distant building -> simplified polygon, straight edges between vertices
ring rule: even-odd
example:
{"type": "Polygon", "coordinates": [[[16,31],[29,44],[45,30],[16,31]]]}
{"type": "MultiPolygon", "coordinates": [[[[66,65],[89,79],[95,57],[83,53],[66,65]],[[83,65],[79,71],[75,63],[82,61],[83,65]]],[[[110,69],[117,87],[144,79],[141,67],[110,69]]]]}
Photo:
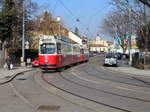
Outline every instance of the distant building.
{"type": "Polygon", "coordinates": [[[107,52],[108,51],[106,46],[99,44],[90,44],[90,51],[97,52],[107,52]]]}
{"type": "Polygon", "coordinates": [[[139,48],[138,48],[136,40],[136,36],[134,35],[132,36],[131,37],[131,48],[128,47],[127,53],[128,52],[129,54],[129,49],[131,53],[139,52],[139,48]]]}
{"type": "Polygon", "coordinates": [[[97,35],[96,40],[91,41],[90,44],[90,51],[97,52],[107,52],[111,51],[111,50],[113,46],[112,47],[113,44],[114,43],[106,40],[102,40],[100,36],[98,36],[97,35]]]}
{"type": "MultiPolygon", "coordinates": [[[[128,46],[126,51],[127,55],[129,52],[132,53],[139,52],[139,51],[136,41],[136,35],[130,35],[131,37],[131,47],[130,45],[130,41],[128,37],[125,38],[129,40],[128,42],[128,46]]],[[[123,51],[117,39],[114,40],[115,46],[114,47],[114,51],[117,52],[123,53],[123,51]]]]}
{"type": "Polygon", "coordinates": [[[80,45],[82,45],[82,39],[74,33],[70,31],[69,30],[68,37],[69,38],[80,45]]]}

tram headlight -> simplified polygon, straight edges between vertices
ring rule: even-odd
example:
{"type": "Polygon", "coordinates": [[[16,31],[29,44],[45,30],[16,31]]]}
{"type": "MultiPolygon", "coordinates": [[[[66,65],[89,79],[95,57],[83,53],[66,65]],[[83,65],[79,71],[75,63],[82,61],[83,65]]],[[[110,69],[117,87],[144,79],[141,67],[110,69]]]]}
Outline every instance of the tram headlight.
{"type": "Polygon", "coordinates": [[[48,63],[48,60],[45,60],[45,63],[48,63]]]}
{"type": "Polygon", "coordinates": [[[46,64],[47,62],[48,64],[48,58],[47,54],[44,58],[46,64]]]}

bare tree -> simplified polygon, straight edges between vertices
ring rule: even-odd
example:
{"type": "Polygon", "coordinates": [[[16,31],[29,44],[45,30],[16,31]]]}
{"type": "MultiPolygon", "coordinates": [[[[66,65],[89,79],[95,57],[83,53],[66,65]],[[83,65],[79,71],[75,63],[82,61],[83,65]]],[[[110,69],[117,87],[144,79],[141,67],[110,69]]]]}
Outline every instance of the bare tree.
{"type": "Polygon", "coordinates": [[[68,37],[68,31],[62,24],[64,23],[60,22],[62,23],[58,23],[53,17],[52,14],[46,11],[45,13],[40,16],[38,16],[34,22],[35,28],[36,29],[32,32],[31,32],[33,39],[32,37],[33,42],[32,40],[32,48],[38,48],[38,38],[34,38],[35,37],[39,35],[50,35],[61,36],[68,37]]]}
{"type": "MultiPolygon", "coordinates": [[[[141,50],[145,53],[144,60],[144,65],[146,65],[148,61],[146,56],[148,56],[148,52],[150,51],[150,45],[149,47],[150,41],[150,15],[149,11],[150,13],[150,8],[147,7],[150,7],[150,0],[113,0],[113,3],[116,8],[117,11],[124,12],[129,12],[129,27],[132,32],[130,33],[136,34],[137,38],[136,37],[137,41],[137,44],[140,50],[141,50]]],[[[150,62],[149,63],[150,65],[150,62]]]]}
{"type": "Polygon", "coordinates": [[[118,40],[118,43],[121,47],[124,53],[126,52],[128,45],[128,35],[131,35],[133,31],[131,29],[129,26],[130,25],[129,21],[129,17],[127,12],[120,12],[116,11],[116,12],[111,13],[104,21],[102,26],[103,32],[107,34],[117,40],[118,40]]]}
{"type": "Polygon", "coordinates": [[[150,0],[137,0],[144,4],[148,6],[150,9],[150,0]]]}

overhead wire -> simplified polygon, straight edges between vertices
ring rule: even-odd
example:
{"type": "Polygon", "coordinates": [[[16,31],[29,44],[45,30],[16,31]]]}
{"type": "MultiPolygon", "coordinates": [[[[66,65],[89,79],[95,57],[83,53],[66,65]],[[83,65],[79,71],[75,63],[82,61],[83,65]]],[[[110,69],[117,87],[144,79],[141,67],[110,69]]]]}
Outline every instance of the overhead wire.
{"type": "Polygon", "coordinates": [[[71,14],[73,18],[76,19],[77,19],[77,18],[70,9],[66,6],[62,0],[58,0],[58,1],[70,14],[70,16],[71,14]]]}
{"type": "Polygon", "coordinates": [[[111,4],[108,4],[102,8],[97,10],[95,13],[90,16],[91,17],[97,16],[97,14],[101,12],[107,8],[109,8],[111,4]]]}
{"type": "Polygon", "coordinates": [[[88,27],[75,15],[67,6],[68,5],[64,5],[66,4],[61,0],[58,0],[58,1],[70,14],[75,20],[77,22],[78,22],[83,26],[84,26],[87,31],[88,31],[88,27]]]}
{"type": "MultiPolygon", "coordinates": [[[[59,2],[66,10],[75,20],[75,21],[79,23],[84,27],[86,31],[90,32],[89,25],[90,23],[87,25],[82,22],[75,14],[71,11],[63,1],[64,0],[57,0],[57,2],[59,2]]],[[[90,16],[91,19],[90,20],[94,18],[97,14],[101,12],[105,9],[109,7],[111,4],[109,4],[100,9],[90,16]]]]}
{"type": "MultiPolygon", "coordinates": [[[[110,7],[111,5],[112,4],[108,4],[102,8],[97,10],[94,14],[92,14],[89,18],[88,29],[90,25],[90,24],[95,16],[96,16],[101,12],[105,10],[105,9],[110,7]]],[[[98,35],[98,30],[97,33],[98,35]]]]}
{"type": "Polygon", "coordinates": [[[58,4],[58,0],[56,0],[55,5],[54,3],[54,8],[52,10],[52,14],[53,14],[58,4]]]}

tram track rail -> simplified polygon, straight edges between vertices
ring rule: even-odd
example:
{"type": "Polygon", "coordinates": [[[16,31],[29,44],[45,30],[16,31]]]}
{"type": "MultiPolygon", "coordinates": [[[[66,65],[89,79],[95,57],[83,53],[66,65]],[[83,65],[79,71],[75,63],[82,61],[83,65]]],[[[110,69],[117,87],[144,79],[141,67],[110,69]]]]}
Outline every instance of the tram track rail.
{"type": "MultiPolygon", "coordinates": [[[[87,97],[85,97],[81,95],[77,94],[65,89],[60,87],[53,83],[47,80],[44,73],[42,73],[41,76],[42,80],[46,83],[56,88],[57,88],[57,89],[72,95],[86,100],[89,101],[94,102],[94,103],[102,105],[113,109],[119,110],[125,112],[133,112],[127,109],[119,108],[120,107],[110,105],[102,102],[91,99],[87,97]]],[[[61,73],[58,73],[59,76],[63,78],[61,73]]]]}
{"type": "MultiPolygon", "coordinates": [[[[97,73],[94,73],[94,75],[92,75],[92,77],[98,78],[97,79],[102,79],[108,81],[116,82],[117,83],[127,84],[127,85],[136,86],[136,87],[144,87],[144,88],[150,88],[149,86],[149,84],[143,83],[143,84],[146,84],[146,86],[143,85],[140,85],[140,84],[133,84],[133,83],[129,83],[124,81],[114,80],[112,79],[105,78],[101,76],[96,74],[98,74],[98,72],[97,73]]],[[[135,80],[140,82],[142,82],[142,81],[139,81],[139,77],[138,80],[137,79],[136,77],[130,76],[131,79],[135,80]]],[[[91,73],[87,72],[87,71],[82,69],[82,71],[84,71],[86,73],[86,75],[91,76],[91,73]]],[[[104,71],[112,73],[110,71],[103,69],[99,67],[99,69],[103,70],[104,71]]],[[[94,69],[94,66],[93,69],[94,69]]],[[[93,74],[93,73],[92,73],[93,74]]]]}
{"type": "MultiPolygon", "coordinates": [[[[95,100],[87,96],[84,96],[72,91],[64,88],[56,84],[55,83],[48,80],[47,79],[45,74],[43,72],[41,75],[42,80],[46,83],[52,86],[57,89],[72,95],[91,102],[101,105],[106,106],[106,107],[118,110],[125,112],[131,112],[135,110],[129,109],[127,108],[123,106],[124,107],[119,107],[115,105],[112,105],[106,102],[105,104],[103,101],[101,101],[95,100]]],[[[63,80],[76,85],[91,89],[101,92],[112,95],[128,99],[131,99],[131,101],[137,101],[141,103],[145,103],[149,105],[150,104],[150,100],[148,99],[139,98],[137,97],[119,94],[118,94],[114,92],[109,91],[95,88],[90,86],[90,87],[86,85],[84,85],[81,83],[75,82],[74,80],[70,80],[67,76],[64,75],[66,74],[61,74],[64,72],[60,72],[59,74],[58,72],[58,76],[63,79],[63,80]]],[[[99,67],[99,69],[93,68],[95,67],[93,66],[92,65],[92,69],[96,70],[95,75],[93,77],[103,80],[109,81],[120,84],[125,84],[130,86],[137,87],[150,88],[149,85],[146,85],[146,86],[142,84],[143,80],[136,79],[136,77],[133,77],[129,75],[127,75],[128,77],[126,78],[132,80],[132,78],[135,82],[135,83],[129,82],[129,83],[123,80],[124,81],[115,80],[103,77],[101,77],[97,76],[97,73],[99,73],[100,69],[104,71],[102,72],[107,72],[111,74],[113,72],[110,72],[99,67]],[[136,83],[136,80],[137,82],[139,81],[142,83],[140,84],[136,83]]],[[[82,69],[78,69],[79,71],[82,70],[87,75],[91,76],[91,75],[87,70],[86,72],[87,68],[83,69],[82,68],[87,66],[88,65],[82,65],[84,66],[80,65],[82,66],[75,67],[75,69],[71,71],[74,72],[76,72],[76,70],[78,67],[82,67],[80,68],[82,69]]],[[[120,76],[121,73],[118,73],[120,74],[116,76],[119,76],[121,78],[125,78],[120,76]]],[[[146,84],[148,83],[143,82],[146,84]]],[[[98,66],[96,67],[98,68],[98,66]]]]}
{"type": "Polygon", "coordinates": [[[71,83],[73,83],[80,86],[91,89],[101,92],[108,94],[109,94],[113,95],[127,98],[139,101],[150,103],[150,100],[147,100],[133,97],[123,95],[114,93],[112,92],[107,91],[100,89],[98,89],[91,87],[80,84],[74,81],[70,80],[62,75],[63,74],[59,74],[61,78],[62,78],[67,81],[71,83]]]}
{"type": "MultiPolygon", "coordinates": [[[[41,103],[41,105],[34,103],[34,101],[28,99],[28,98],[24,93],[23,91],[19,91],[17,87],[16,86],[15,82],[12,82],[8,83],[14,93],[21,101],[22,102],[33,110],[33,111],[30,112],[36,112],[41,110],[42,111],[48,110],[51,111],[53,110],[56,111],[60,108],[60,106],[54,105],[48,105],[50,104],[46,105],[41,103]]],[[[54,94],[54,93],[47,90],[45,86],[45,88],[38,83],[38,84],[43,90],[43,87],[46,91],[47,92],[53,95],[59,97],[57,96],[61,97],[58,95],[54,94]]],[[[35,79],[35,76],[38,74],[36,73],[32,75],[32,80],[36,81],[35,82],[35,83],[39,82],[35,79]]],[[[68,100],[65,100],[67,99],[60,97],[67,102],[71,103],[75,105],[79,105],[78,104],[76,104],[68,100]]],[[[82,107],[86,109],[90,110],[94,112],[95,111],[90,108],[86,107],[80,105],[82,107]]],[[[18,75],[13,79],[20,80],[22,80],[22,78],[16,78],[20,75],[18,75]]],[[[25,79],[27,80],[30,78],[25,79]]],[[[14,81],[16,80],[12,80],[14,81]]]]}

